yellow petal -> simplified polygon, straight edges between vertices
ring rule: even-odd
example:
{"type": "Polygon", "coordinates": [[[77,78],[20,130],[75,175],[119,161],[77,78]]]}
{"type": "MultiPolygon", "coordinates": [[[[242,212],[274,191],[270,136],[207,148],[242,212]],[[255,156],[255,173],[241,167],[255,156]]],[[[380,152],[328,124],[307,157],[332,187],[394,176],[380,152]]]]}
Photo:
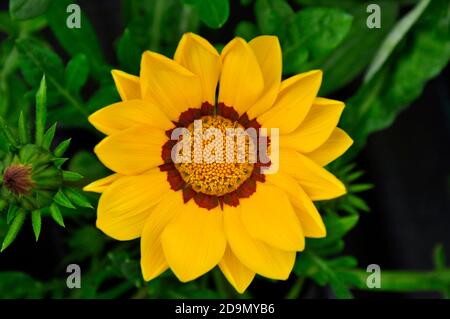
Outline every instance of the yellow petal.
{"type": "Polygon", "coordinates": [[[349,147],[353,144],[353,140],[340,128],[335,128],[332,133],[330,137],[320,147],[313,151],[305,155],[320,165],[325,166],[333,161],[346,152],[349,147]]]}
{"type": "Polygon", "coordinates": [[[242,264],[233,253],[228,246],[222,260],[219,264],[220,269],[229,282],[239,293],[243,293],[251,283],[255,275],[255,273],[242,264]]]}
{"type": "Polygon", "coordinates": [[[167,117],[158,107],[148,101],[142,100],[128,100],[128,101],[116,103],[101,109],[89,116],[89,122],[98,130],[108,135],[110,135],[137,125],[143,125],[143,124],[164,130],[168,130],[174,126],[172,122],[167,117]]]}
{"type": "Polygon", "coordinates": [[[111,135],[102,140],[95,148],[95,152],[102,163],[111,170],[122,174],[129,175],[137,174],[163,164],[161,156],[162,146],[168,139],[164,131],[146,126],[138,126],[120,132],[114,135],[111,135]]]}
{"type": "Polygon", "coordinates": [[[87,192],[103,193],[109,186],[121,177],[124,175],[118,174],[116,173],[95,181],[84,187],[83,190],[87,192]]]}
{"type": "Polygon", "coordinates": [[[126,176],[122,177],[109,187],[101,196],[98,207],[97,222],[97,227],[110,237],[119,240],[130,240],[140,237],[146,220],[150,214],[150,209],[160,201],[163,194],[169,191],[170,188],[166,180],[166,175],[158,169],[155,169],[146,174],[135,176],[126,176]]]}
{"type": "Polygon", "coordinates": [[[205,39],[193,33],[185,33],[180,41],[174,56],[174,60],[184,67],[200,77],[202,89],[202,101],[206,101],[215,106],[215,99],[216,89],[221,70],[221,59],[219,54],[215,48],[205,39]]]}
{"type": "Polygon", "coordinates": [[[308,195],[313,200],[323,200],[335,198],[344,195],[346,192],[345,186],[333,175],[323,168],[321,167],[305,156],[293,150],[280,149],[280,170],[293,176],[297,180],[308,195]]]}
{"type": "Polygon", "coordinates": [[[180,281],[185,282],[195,279],[209,271],[217,265],[223,257],[226,246],[226,241],[223,228],[223,217],[220,208],[209,210],[199,207],[193,200],[185,204],[181,213],[165,229],[162,234],[161,240],[164,253],[167,261],[171,269],[180,281]]]}
{"type": "Polygon", "coordinates": [[[300,251],[304,249],[305,241],[299,220],[298,220],[286,194],[281,190],[271,185],[264,184],[259,183],[255,193],[249,198],[239,200],[242,211],[242,220],[250,235],[255,238],[263,241],[269,245],[279,249],[290,251],[300,251]]]}
{"type": "Polygon", "coordinates": [[[123,101],[133,99],[141,99],[141,93],[140,82],[139,77],[129,74],[119,70],[114,70],[111,72],[117,89],[120,96],[123,101]]]}
{"type": "Polygon", "coordinates": [[[262,126],[270,128],[279,128],[281,134],[287,134],[293,132],[301,123],[308,113],[321,85],[322,77],[322,73],[319,69],[294,76],[282,82],[280,92],[274,105],[271,109],[258,117],[259,122],[262,126]]]}
{"type": "Polygon", "coordinates": [[[231,249],[235,256],[247,267],[253,271],[267,278],[283,280],[287,279],[294,265],[295,261],[296,253],[280,250],[272,247],[259,240],[255,239],[250,236],[241,219],[241,211],[240,207],[232,207],[224,204],[224,224],[226,236],[231,249]]]}
{"type": "Polygon", "coordinates": [[[144,279],[147,281],[152,280],[169,268],[163,252],[161,242],[161,234],[170,221],[178,215],[183,209],[183,201],[182,194],[178,192],[169,191],[151,211],[143,229],[141,240],[141,267],[144,279]]]}
{"type": "Polygon", "coordinates": [[[282,70],[282,57],[281,48],[277,37],[275,36],[264,35],[255,38],[250,41],[249,44],[255,55],[261,69],[264,81],[264,91],[262,95],[258,100],[247,112],[250,118],[255,118],[269,109],[275,101],[280,89],[282,70]]]}
{"type": "Polygon", "coordinates": [[[260,66],[252,49],[242,38],[235,38],[226,45],[222,52],[222,72],[220,80],[219,101],[228,106],[232,106],[240,114],[246,112],[257,100],[262,94],[264,87],[264,81],[260,66]]]}
{"type": "Polygon", "coordinates": [[[309,112],[306,117],[297,129],[291,133],[280,137],[280,147],[284,147],[293,149],[303,153],[312,151],[316,149],[324,143],[328,139],[338,123],[344,107],[344,103],[339,101],[332,100],[321,98],[316,98],[309,112]]]}
{"type": "Polygon", "coordinates": [[[174,121],[178,120],[180,114],[190,108],[197,108],[201,106],[202,102],[202,90],[200,77],[185,68],[176,62],[160,54],[147,51],[142,56],[140,81],[143,98],[149,100],[160,107],[169,118],[174,121]]]}
{"type": "Polygon", "coordinates": [[[326,230],[322,219],[314,204],[294,178],[287,174],[282,172],[277,172],[279,173],[266,175],[267,182],[276,186],[283,190],[288,196],[300,221],[305,237],[321,238],[326,236],[326,230]]]}

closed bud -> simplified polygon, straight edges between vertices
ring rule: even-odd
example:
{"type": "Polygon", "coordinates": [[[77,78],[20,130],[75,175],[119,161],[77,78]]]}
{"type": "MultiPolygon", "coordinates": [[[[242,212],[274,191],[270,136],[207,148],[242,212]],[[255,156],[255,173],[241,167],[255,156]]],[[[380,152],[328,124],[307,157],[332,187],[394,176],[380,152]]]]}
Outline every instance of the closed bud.
{"type": "Polygon", "coordinates": [[[7,189],[12,193],[16,195],[29,195],[34,185],[32,178],[32,169],[31,165],[14,164],[5,169],[3,176],[3,186],[7,189]]]}

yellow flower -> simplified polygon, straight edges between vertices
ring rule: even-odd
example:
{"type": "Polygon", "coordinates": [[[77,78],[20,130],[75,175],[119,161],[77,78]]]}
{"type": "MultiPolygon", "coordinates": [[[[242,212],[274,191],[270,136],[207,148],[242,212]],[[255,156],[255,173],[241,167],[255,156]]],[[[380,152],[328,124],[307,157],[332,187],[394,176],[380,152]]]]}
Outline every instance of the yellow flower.
{"type": "Polygon", "coordinates": [[[336,127],[344,107],[342,102],[316,97],[322,80],[322,71],[312,71],[281,80],[282,66],[281,49],[277,38],[273,36],[260,36],[249,42],[237,37],[227,44],[220,54],[208,41],[190,32],[182,37],[173,60],[149,50],[142,55],[140,77],[114,70],[112,74],[122,101],[104,108],[91,115],[89,120],[97,129],[107,135],[95,148],[98,159],[115,174],[88,185],[84,190],[102,193],[98,208],[97,227],[116,240],[129,240],[141,238],[141,266],[144,280],[151,280],[170,268],[179,279],[184,282],[196,279],[218,265],[225,276],[238,292],[244,292],[256,274],[269,278],[283,280],[287,279],[293,267],[297,252],[304,249],[305,237],[317,238],[326,236],[325,227],[313,201],[330,199],[346,194],[345,186],[323,167],[344,153],[353,142],[343,130],[336,127]],[[279,171],[274,174],[262,174],[260,168],[271,165],[263,162],[250,163],[247,156],[244,163],[174,163],[171,157],[171,149],[177,141],[169,138],[176,127],[186,127],[191,133],[193,120],[202,119],[207,127],[216,127],[222,130],[227,127],[279,129],[279,171]]]}

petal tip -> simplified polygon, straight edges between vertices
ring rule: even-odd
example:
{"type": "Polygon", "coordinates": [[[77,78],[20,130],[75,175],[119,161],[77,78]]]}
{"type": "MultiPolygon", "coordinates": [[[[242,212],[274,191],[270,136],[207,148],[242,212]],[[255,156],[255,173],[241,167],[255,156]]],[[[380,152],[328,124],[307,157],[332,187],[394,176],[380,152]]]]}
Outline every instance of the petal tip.
{"type": "Polygon", "coordinates": [[[83,187],[82,190],[85,192],[93,192],[98,193],[98,191],[95,186],[95,182],[91,183],[83,187]]]}
{"type": "Polygon", "coordinates": [[[144,264],[144,262],[141,258],[141,269],[142,277],[144,280],[144,281],[148,282],[158,277],[161,273],[160,271],[151,271],[147,270],[147,268],[144,264]]]}

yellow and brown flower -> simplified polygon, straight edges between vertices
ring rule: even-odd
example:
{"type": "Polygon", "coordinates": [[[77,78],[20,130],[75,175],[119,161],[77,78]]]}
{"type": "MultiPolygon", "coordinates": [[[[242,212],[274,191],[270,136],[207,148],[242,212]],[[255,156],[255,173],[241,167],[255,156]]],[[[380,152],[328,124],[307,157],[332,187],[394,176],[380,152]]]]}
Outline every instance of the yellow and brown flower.
{"type": "Polygon", "coordinates": [[[104,108],[91,115],[89,120],[96,128],[107,135],[94,149],[98,157],[114,174],[87,186],[84,190],[102,193],[98,208],[97,226],[108,235],[119,240],[141,239],[141,264],[144,280],[151,280],[170,268],[181,281],[193,280],[218,266],[231,284],[241,293],[246,289],[256,274],[273,279],[287,279],[292,269],[297,252],[304,249],[305,237],[325,237],[326,230],[313,201],[330,199],[346,194],[345,186],[323,167],[344,153],[353,142],[344,131],[336,127],[344,107],[342,102],[317,97],[322,78],[322,71],[312,71],[296,75],[282,81],[282,64],[280,44],[275,36],[261,36],[247,42],[237,37],[227,44],[220,54],[209,42],[197,35],[188,33],[180,41],[173,60],[154,52],[145,52],[142,57],[140,77],[113,70],[113,76],[122,101],[104,108]],[[226,163],[222,162],[174,163],[170,152],[177,141],[169,139],[174,128],[185,128],[192,132],[193,121],[202,119],[206,128],[213,127],[223,130],[229,127],[279,129],[279,171],[274,174],[262,175],[260,168],[272,164],[263,162],[226,163]]]}

